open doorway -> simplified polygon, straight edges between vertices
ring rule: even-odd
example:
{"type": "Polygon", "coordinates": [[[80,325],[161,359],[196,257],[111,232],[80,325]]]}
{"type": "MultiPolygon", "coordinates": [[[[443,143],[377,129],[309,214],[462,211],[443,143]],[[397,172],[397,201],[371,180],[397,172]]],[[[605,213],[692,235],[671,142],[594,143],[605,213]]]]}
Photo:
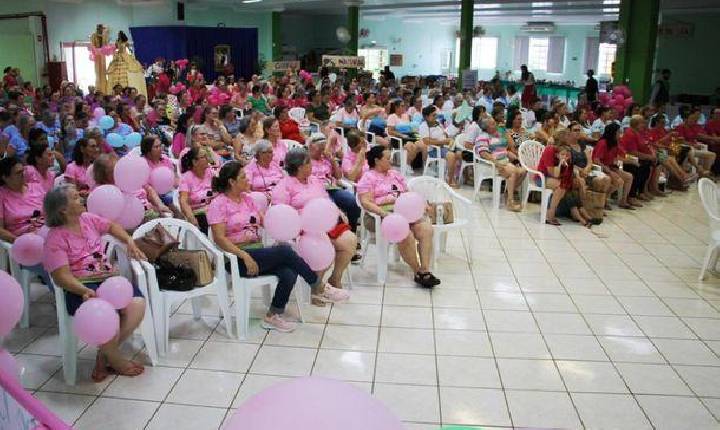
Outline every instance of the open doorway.
{"type": "MultiPolygon", "coordinates": [[[[94,86],[96,81],[95,64],[90,58],[90,54],[89,47],[91,46],[90,42],[74,41],[76,42],[64,42],[61,44],[62,50],[62,58],[66,63],[68,80],[72,82],[86,94],[89,86],[94,86]]],[[[106,64],[109,64],[112,59],[112,55],[106,57],[106,64]]]]}

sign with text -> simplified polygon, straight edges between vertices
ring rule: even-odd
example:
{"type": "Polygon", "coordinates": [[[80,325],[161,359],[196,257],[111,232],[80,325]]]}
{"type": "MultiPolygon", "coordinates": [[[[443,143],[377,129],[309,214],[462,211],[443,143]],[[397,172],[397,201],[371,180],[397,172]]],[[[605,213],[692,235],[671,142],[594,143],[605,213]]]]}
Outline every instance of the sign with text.
{"type": "Polygon", "coordinates": [[[322,55],[322,63],[323,67],[346,68],[350,68],[363,69],[365,66],[365,60],[363,56],[346,56],[326,55],[322,55]]]}
{"type": "Polygon", "coordinates": [[[266,65],[267,70],[271,72],[278,71],[284,71],[292,69],[295,70],[299,70],[300,66],[300,61],[275,61],[273,62],[267,62],[266,65]]]}
{"type": "Polygon", "coordinates": [[[693,36],[694,32],[694,25],[687,23],[666,23],[658,26],[658,35],[662,36],[681,37],[688,37],[693,36]]]}
{"type": "Polygon", "coordinates": [[[461,79],[463,89],[471,89],[475,87],[478,81],[478,69],[468,69],[462,71],[462,81],[461,79]]]}

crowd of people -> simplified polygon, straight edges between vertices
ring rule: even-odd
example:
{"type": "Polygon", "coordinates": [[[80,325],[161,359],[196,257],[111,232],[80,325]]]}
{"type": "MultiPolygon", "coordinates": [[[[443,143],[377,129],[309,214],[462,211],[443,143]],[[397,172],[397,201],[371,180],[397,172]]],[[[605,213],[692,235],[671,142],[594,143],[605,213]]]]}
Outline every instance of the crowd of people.
{"type": "MultiPolygon", "coordinates": [[[[254,74],[248,81],[222,76],[209,83],[193,64],[161,75],[150,88],[151,100],[133,88],[114,87],[111,95],[90,90],[85,94],[71,82],[63,82],[59,89],[37,88],[18,79],[18,69],[6,68],[0,93],[0,239],[11,243],[21,235],[48,227],[43,264],[27,268],[66,292],[68,312],[72,315],[83,301],[93,297],[100,281],[116,272],[101,245],[100,237],[108,233],[127,245],[130,257],[145,258],[123,227],[86,210],[85,199],[98,186],[114,183],[114,165],[133,148],[108,144],[108,133],[138,132],[143,136],[138,151],[152,169],[168,166],[175,174],[176,189],[162,195],[148,183],[134,194],[145,206],[145,220],[163,216],[184,219],[212,238],[217,247],[238,257],[241,276],[276,275],[279,280],[272,303],[261,323],[268,329],[292,331],[296,324],[282,315],[298,276],[311,286],[313,306],[344,302],[350,297],[342,279],[350,264],[360,259],[358,234],[378,229],[369,213],[383,218],[392,212],[395,199],[409,190],[406,177],[424,168],[429,157],[446,160],[448,185],[458,187],[472,179],[472,169],[460,172],[460,163],[483,159],[505,178],[506,208],[514,212],[524,210],[519,198],[524,182],[539,180],[525,168],[529,167],[545,175],[544,185],[553,190],[546,223],[559,226],[558,217],[571,217],[586,226],[601,222],[605,213],[591,215],[583,206],[587,192],[609,197],[618,192],[618,208],[634,210],[653,198],[665,196],[668,188],[683,190],[698,176],[713,176],[719,172],[715,153],[720,147],[720,107],[706,120],[696,108],[682,108],[678,118],[667,118],[662,103],[651,106],[629,105],[624,115],[586,98],[571,112],[564,100],[541,101],[535,93],[532,74],[523,69],[522,89],[494,80],[460,92],[449,82],[411,79],[400,82],[387,70],[379,81],[321,70],[316,76],[291,71],[264,79],[254,74]],[[329,199],[339,208],[340,217],[329,235],[336,253],[329,274],[313,270],[288,244],[263,245],[263,213],[249,193],[264,193],[269,205],[286,204],[300,210],[312,199],[329,199]],[[538,166],[523,166],[518,148],[529,139],[545,145],[538,166]],[[99,108],[114,120],[111,128],[100,128],[94,113],[99,108]],[[392,163],[407,167],[399,172],[392,163]]],[[[103,380],[109,367],[126,376],[142,373],[142,365],[122,358],[118,346],[143,320],[144,300],[137,288],[132,305],[121,311],[120,335],[99,350],[93,379],[103,380]]],[[[433,229],[426,217],[411,224],[408,237],[397,245],[402,259],[412,270],[415,283],[431,289],[442,282],[430,270],[433,229]]],[[[605,197],[603,210],[613,209],[605,197]]]]}

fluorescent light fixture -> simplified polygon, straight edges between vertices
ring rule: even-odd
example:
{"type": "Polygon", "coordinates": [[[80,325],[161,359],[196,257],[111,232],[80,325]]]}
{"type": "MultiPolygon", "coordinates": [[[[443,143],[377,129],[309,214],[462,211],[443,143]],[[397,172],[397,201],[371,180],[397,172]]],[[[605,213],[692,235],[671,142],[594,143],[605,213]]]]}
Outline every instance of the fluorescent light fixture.
{"type": "Polygon", "coordinates": [[[242,3],[245,4],[257,3],[263,1],[261,0],[243,0],[242,3]]]}

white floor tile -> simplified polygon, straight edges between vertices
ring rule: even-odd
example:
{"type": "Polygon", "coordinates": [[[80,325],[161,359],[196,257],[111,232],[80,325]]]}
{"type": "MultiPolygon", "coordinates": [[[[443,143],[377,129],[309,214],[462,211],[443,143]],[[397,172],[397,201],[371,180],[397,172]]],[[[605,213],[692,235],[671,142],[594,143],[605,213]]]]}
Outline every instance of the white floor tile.
{"type": "Polygon", "coordinates": [[[441,355],[470,356],[480,356],[489,357],[493,355],[487,333],[483,332],[456,330],[435,330],[435,338],[436,354],[441,355]]]}
{"type": "Polygon", "coordinates": [[[593,333],[599,336],[603,335],[612,336],[645,336],[642,332],[630,317],[622,315],[584,315],[593,333]]]}
{"type": "Polygon", "coordinates": [[[319,346],[325,328],[325,324],[309,323],[300,323],[292,333],[284,333],[274,330],[270,330],[265,340],[264,344],[268,345],[316,348],[319,346]]]}
{"type": "Polygon", "coordinates": [[[354,350],[359,351],[375,351],[377,346],[378,334],[378,327],[328,325],[326,328],[321,345],[321,348],[354,350]]]}
{"type": "Polygon", "coordinates": [[[17,354],[15,359],[19,367],[22,385],[27,389],[37,389],[52,377],[56,371],[61,368],[61,362],[59,357],[53,356],[34,355],[26,354],[17,354]]]}
{"type": "Polygon", "coordinates": [[[653,342],[666,359],[672,364],[700,365],[719,366],[720,360],[703,342],[696,340],[668,339],[654,339],[653,342]]]}
{"type": "Polygon", "coordinates": [[[695,366],[673,366],[681,377],[698,396],[716,397],[720,397],[720,367],[695,366]]]}
{"type": "Polygon", "coordinates": [[[293,376],[305,376],[309,375],[317,352],[317,349],[267,346],[263,346],[260,350],[250,370],[251,373],[270,375],[293,376]]]}
{"type": "MultiPolygon", "coordinates": [[[[438,308],[433,310],[434,322],[434,329],[441,329],[466,330],[485,330],[485,325],[482,312],[478,310],[468,309],[454,309],[438,308]]],[[[386,306],[385,310],[390,307],[386,306]]]]}
{"type": "Polygon", "coordinates": [[[683,428],[700,429],[714,429],[718,428],[718,423],[712,416],[703,406],[700,401],[694,398],[684,397],[662,396],[651,396],[641,395],[636,397],[640,405],[650,418],[658,430],[667,430],[683,428]]]}
{"type": "Polygon", "coordinates": [[[563,334],[586,335],[591,335],[592,333],[581,315],[572,313],[543,313],[539,312],[534,314],[536,320],[541,332],[546,335],[551,334],[563,334]]]}
{"type": "Polygon", "coordinates": [[[246,372],[258,351],[258,345],[247,343],[233,343],[215,342],[208,341],[203,346],[191,363],[189,367],[201,369],[218,370],[232,372],[246,372]]]}
{"type": "Polygon", "coordinates": [[[160,404],[155,402],[149,402],[123,399],[99,398],[96,402],[92,404],[74,425],[74,429],[79,430],[93,430],[100,429],[109,430],[142,429],[149,421],[160,404]]]}
{"type": "Polygon", "coordinates": [[[690,395],[691,393],[687,386],[677,375],[670,366],[663,364],[645,364],[623,363],[617,363],[617,368],[634,394],[682,395],[690,395]]]}
{"type": "Polygon", "coordinates": [[[683,323],[681,319],[674,316],[634,316],[634,320],[648,337],[655,338],[668,338],[691,339],[697,338],[688,327],[683,323]]]}
{"type": "Polygon", "coordinates": [[[183,371],[179,368],[161,367],[149,367],[149,365],[141,375],[134,377],[130,377],[118,376],[107,388],[103,393],[103,396],[115,397],[129,399],[156,401],[163,401],[180,377],[183,371]]]}
{"type": "Polygon", "coordinates": [[[383,384],[377,383],[374,389],[374,396],[383,403],[402,420],[431,423],[440,423],[440,417],[438,391],[437,387],[387,384],[383,384]]]}
{"type": "Polygon", "coordinates": [[[532,313],[528,311],[494,310],[483,311],[487,325],[488,331],[493,332],[497,331],[529,333],[537,333],[539,330],[532,313]]]}
{"type": "Polygon", "coordinates": [[[509,359],[498,359],[497,363],[504,388],[507,389],[520,389],[550,391],[566,391],[563,384],[552,360],[531,360],[509,359]]]}
{"type": "Polygon", "coordinates": [[[609,393],[627,393],[628,389],[611,363],[607,362],[575,361],[556,361],[558,367],[565,383],[570,392],[609,393]]]}
{"type": "Polygon", "coordinates": [[[33,395],[39,400],[59,418],[66,423],[72,425],[96,398],[92,396],[62,393],[39,392],[33,395]]]}
{"type": "Polygon", "coordinates": [[[423,354],[435,354],[435,349],[433,343],[433,331],[428,329],[408,329],[402,328],[382,327],[380,337],[378,352],[400,353],[423,354]]]}
{"type": "MultiPolygon", "coordinates": [[[[408,328],[414,328],[433,329],[433,310],[430,308],[418,308],[395,306],[384,306],[382,310],[382,321],[381,323],[383,327],[408,328]]],[[[477,309],[476,313],[481,316],[480,311],[477,309]]]]}
{"type": "Polygon", "coordinates": [[[313,375],[336,379],[351,381],[364,381],[371,382],[373,379],[373,374],[375,366],[375,354],[371,353],[351,351],[321,349],[318,354],[312,372],[313,375]]]}
{"type": "Polygon", "coordinates": [[[515,427],[525,427],[534,426],[544,428],[580,429],[582,427],[567,393],[524,391],[506,391],[507,399],[515,427]]]}
{"type": "Polygon", "coordinates": [[[500,380],[494,359],[489,358],[471,357],[441,356],[437,356],[437,367],[440,386],[457,387],[501,388],[500,380]]]}
{"type": "Polygon", "coordinates": [[[682,317],[683,321],[695,332],[700,339],[707,340],[720,340],[720,320],[707,318],[698,318],[682,317]]]}
{"type": "Polygon", "coordinates": [[[616,362],[662,363],[664,360],[650,340],[646,338],[632,337],[624,337],[604,336],[598,338],[603,347],[611,359],[616,362]]]}
{"type": "Polygon", "coordinates": [[[545,334],[545,340],[549,348],[552,355],[555,360],[585,360],[602,361],[609,359],[594,336],[563,335],[549,334],[545,334]]]}
{"type": "Polygon", "coordinates": [[[533,312],[561,312],[572,313],[577,312],[575,305],[567,294],[554,294],[526,293],[525,296],[527,302],[533,312]]]}
{"type": "Polygon", "coordinates": [[[375,375],[376,382],[427,385],[437,386],[438,380],[435,359],[434,355],[398,354],[380,353],[377,356],[375,375]]]}
{"type": "MultiPolygon", "coordinates": [[[[378,326],[380,321],[381,306],[378,304],[364,304],[347,303],[334,306],[331,312],[329,322],[333,324],[363,325],[374,326],[378,326]]],[[[354,289],[352,293],[354,294],[354,289]]]]}
{"type": "Polygon", "coordinates": [[[273,385],[288,381],[294,378],[290,377],[273,376],[248,374],[242,384],[232,404],[231,408],[234,409],[256,394],[273,385]]]}
{"type": "Polygon", "coordinates": [[[630,395],[610,394],[572,393],[571,395],[583,422],[588,429],[607,430],[648,430],[652,428],[642,411],[638,406],[635,400],[630,395]]]}
{"type": "Polygon", "coordinates": [[[461,425],[504,426],[510,426],[510,421],[504,395],[501,390],[470,388],[462,388],[440,387],[443,423],[461,425]]]}
{"type": "Polygon", "coordinates": [[[228,410],[221,408],[215,408],[185,405],[163,404],[159,409],[147,427],[147,430],[162,430],[171,428],[175,430],[192,430],[202,428],[219,428],[228,410]]]}
{"type": "Polygon", "coordinates": [[[241,384],[244,375],[235,373],[191,369],[187,369],[178,382],[172,390],[167,398],[167,402],[200,406],[222,407],[227,408],[231,405],[233,398],[241,384]]]}
{"type": "Polygon", "coordinates": [[[498,357],[511,358],[526,358],[547,359],[551,358],[550,354],[542,338],[539,334],[494,333],[490,334],[495,355],[498,357]]]}

